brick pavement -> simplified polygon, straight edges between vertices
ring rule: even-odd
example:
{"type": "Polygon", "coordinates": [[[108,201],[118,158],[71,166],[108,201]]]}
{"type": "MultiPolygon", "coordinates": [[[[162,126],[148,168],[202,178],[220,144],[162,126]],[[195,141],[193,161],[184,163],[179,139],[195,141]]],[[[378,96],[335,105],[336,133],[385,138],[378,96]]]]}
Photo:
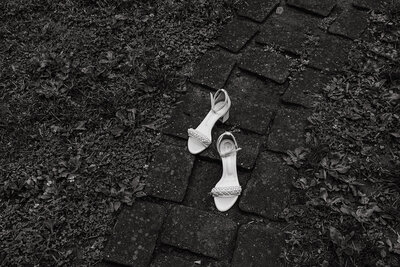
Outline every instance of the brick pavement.
{"type": "Polygon", "coordinates": [[[291,203],[292,180],[297,176],[297,172],[281,160],[282,153],[304,145],[307,122],[316,95],[329,80],[331,72],[341,72],[346,66],[346,62],[353,40],[360,37],[368,24],[367,10],[382,8],[381,1],[363,0],[344,1],[328,0],[286,0],[287,4],[274,0],[246,0],[231,23],[224,28],[218,41],[219,45],[205,54],[196,65],[194,73],[187,85],[187,93],[173,111],[171,118],[163,130],[163,143],[156,152],[149,171],[146,190],[148,196],[139,200],[131,207],[124,207],[117,221],[104,252],[104,261],[98,266],[115,266],[119,264],[138,267],[153,266],[285,266],[280,255],[285,242],[284,223],[279,220],[279,214],[287,207],[297,203],[291,203]],[[208,193],[219,179],[221,174],[221,163],[215,147],[215,140],[224,130],[233,130],[242,150],[238,155],[239,179],[243,189],[242,194],[232,209],[224,213],[218,212],[214,206],[212,198],[208,193]],[[213,131],[213,144],[201,154],[193,156],[186,149],[187,129],[198,125],[209,109],[209,92],[225,87],[232,97],[231,117],[225,126],[218,123],[213,131]],[[317,27],[324,17],[338,17],[325,31],[317,27]],[[306,59],[306,66],[297,71],[293,66],[299,58],[306,59]],[[278,6],[283,7],[283,13],[275,12],[278,6]]]}

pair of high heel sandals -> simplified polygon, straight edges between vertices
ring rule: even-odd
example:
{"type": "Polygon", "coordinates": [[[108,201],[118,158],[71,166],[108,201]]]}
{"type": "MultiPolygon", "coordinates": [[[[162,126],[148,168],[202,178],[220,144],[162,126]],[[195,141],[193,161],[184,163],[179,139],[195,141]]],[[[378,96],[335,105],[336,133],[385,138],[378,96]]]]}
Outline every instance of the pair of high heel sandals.
{"type": "MultiPolygon", "coordinates": [[[[240,149],[238,146],[235,138],[231,132],[225,132],[218,137],[217,144],[217,149],[222,160],[223,170],[222,177],[212,190],[211,195],[213,196],[216,207],[219,211],[227,211],[233,206],[242,190],[238,180],[236,165],[236,157],[237,153],[240,149]]],[[[211,109],[204,119],[196,129],[191,128],[187,130],[189,135],[188,144],[188,149],[190,153],[197,154],[203,151],[212,143],[211,132],[213,127],[218,120],[222,121],[224,123],[229,117],[229,112],[231,105],[231,101],[226,90],[220,88],[214,95],[210,92],[211,100],[211,109]]]]}

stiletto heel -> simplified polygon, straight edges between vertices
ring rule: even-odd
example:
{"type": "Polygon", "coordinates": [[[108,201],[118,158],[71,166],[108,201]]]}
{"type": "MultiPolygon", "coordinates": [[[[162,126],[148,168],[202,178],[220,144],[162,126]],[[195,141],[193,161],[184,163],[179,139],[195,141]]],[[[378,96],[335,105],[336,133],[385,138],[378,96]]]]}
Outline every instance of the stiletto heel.
{"type": "Polygon", "coordinates": [[[189,152],[193,154],[197,154],[201,152],[207,148],[212,142],[211,137],[211,132],[217,120],[224,122],[229,118],[229,110],[231,105],[231,101],[228,94],[226,90],[220,88],[213,96],[210,92],[211,100],[211,109],[207,115],[196,129],[192,128],[188,129],[188,148],[189,152]]]}

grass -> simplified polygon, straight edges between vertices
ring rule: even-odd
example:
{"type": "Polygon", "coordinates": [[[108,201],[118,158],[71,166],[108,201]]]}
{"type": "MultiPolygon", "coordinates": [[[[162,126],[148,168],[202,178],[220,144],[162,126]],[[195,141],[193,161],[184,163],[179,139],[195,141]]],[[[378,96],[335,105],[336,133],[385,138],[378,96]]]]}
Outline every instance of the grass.
{"type": "Polygon", "coordinates": [[[343,74],[337,76],[325,87],[309,120],[311,124],[307,134],[308,147],[289,151],[285,162],[299,169],[300,176],[293,184],[297,189],[293,195],[298,205],[287,208],[281,217],[296,227],[289,231],[286,247],[282,256],[290,266],[400,266],[400,120],[399,113],[400,101],[399,50],[400,5],[393,4],[382,13],[370,13],[371,24],[366,33],[365,38],[356,42],[349,56],[350,64],[343,74]]]}
{"type": "Polygon", "coordinates": [[[83,0],[55,1],[51,0],[13,1],[0,2],[0,68],[0,199],[0,264],[4,266],[59,266],[90,265],[100,260],[107,236],[122,204],[131,205],[137,197],[142,196],[142,181],[146,175],[148,164],[159,139],[158,129],[169,116],[171,106],[185,89],[186,73],[195,60],[213,44],[217,33],[223,23],[230,19],[236,3],[230,0],[208,1],[144,1],[83,0]]]}

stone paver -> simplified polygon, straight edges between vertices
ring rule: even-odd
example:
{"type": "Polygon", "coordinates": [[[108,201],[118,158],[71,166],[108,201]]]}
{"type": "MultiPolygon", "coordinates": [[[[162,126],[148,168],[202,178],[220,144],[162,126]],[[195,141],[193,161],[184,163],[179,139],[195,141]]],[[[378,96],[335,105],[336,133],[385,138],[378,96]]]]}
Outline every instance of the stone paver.
{"type": "Polygon", "coordinates": [[[334,72],[342,71],[346,64],[348,60],[348,54],[351,48],[351,42],[342,38],[330,35],[321,35],[318,41],[318,45],[310,51],[309,60],[309,65],[315,68],[322,69],[327,71],[334,72]]]}
{"type": "Polygon", "coordinates": [[[175,206],[170,212],[166,220],[164,227],[165,228],[161,236],[161,242],[174,246],[207,256],[215,258],[222,258],[228,255],[229,252],[232,248],[237,228],[236,223],[231,220],[218,215],[183,206],[175,206]]]}
{"type": "Polygon", "coordinates": [[[239,16],[226,26],[218,40],[219,45],[206,53],[194,68],[191,82],[187,82],[187,93],[178,102],[168,121],[163,127],[162,145],[157,149],[150,167],[145,192],[160,204],[139,201],[122,210],[105,250],[103,266],[125,265],[130,266],[178,266],[238,267],[245,266],[283,266],[280,249],[286,244],[283,231],[268,220],[278,220],[281,212],[286,208],[302,202],[290,198],[292,183],[298,174],[296,170],[284,164],[280,154],[304,145],[307,126],[307,117],[311,115],[314,97],[330,79],[329,72],[344,71],[353,40],[361,36],[368,23],[368,14],[360,9],[377,9],[386,1],[354,0],[353,6],[347,5],[351,1],[323,0],[244,0],[239,10],[239,16]],[[233,132],[241,149],[237,155],[238,176],[243,191],[237,202],[229,211],[221,213],[217,211],[212,197],[209,193],[221,177],[222,171],[221,159],[214,145],[219,135],[228,130],[233,132]],[[224,124],[217,122],[212,131],[213,144],[199,155],[191,155],[187,149],[188,128],[196,128],[210,110],[210,93],[223,87],[228,91],[232,100],[229,120],[224,124]],[[295,62],[288,56],[272,51],[271,45],[286,53],[305,56],[307,67],[304,71],[294,73],[289,80],[291,64],[295,62]],[[324,16],[344,10],[329,28],[327,33],[318,28],[324,16]],[[280,12],[273,12],[280,3],[280,12]],[[334,8],[339,1],[339,8],[334,8]]]}
{"type": "MultiPolygon", "coordinates": [[[[238,144],[238,146],[242,148],[237,155],[237,166],[238,166],[244,169],[250,170],[253,168],[261,147],[262,141],[262,136],[255,134],[249,134],[251,133],[246,134],[242,132],[233,132],[238,144]]],[[[212,145],[200,154],[200,156],[211,159],[220,161],[221,159],[215,145],[215,139],[216,141],[221,133],[225,132],[225,130],[217,127],[217,128],[213,130],[213,134],[212,134],[214,142],[213,141],[212,145]]]]}
{"type": "Polygon", "coordinates": [[[322,20],[322,18],[312,15],[292,7],[286,6],[282,6],[283,12],[280,14],[274,14],[269,21],[274,21],[276,20],[282,23],[288,24],[297,27],[301,26],[301,32],[313,33],[319,31],[318,25],[322,20]]]}
{"type": "Polygon", "coordinates": [[[325,17],[328,16],[337,3],[337,0],[287,0],[287,4],[298,8],[303,9],[308,11],[325,17]]]}
{"type": "Polygon", "coordinates": [[[154,247],[165,216],[165,209],[161,206],[156,204],[143,202],[136,202],[130,207],[124,207],[113,230],[113,233],[110,238],[104,252],[104,256],[105,260],[124,265],[138,267],[146,266],[150,263],[154,247]]]}
{"type": "MultiPolygon", "coordinates": [[[[199,122],[207,115],[211,108],[210,99],[210,90],[207,90],[199,86],[191,84],[188,88],[186,95],[182,98],[181,102],[181,110],[185,113],[193,117],[200,118],[202,119],[199,122]]],[[[214,96],[215,93],[216,92],[211,92],[214,96]]]]}
{"type": "Polygon", "coordinates": [[[196,264],[193,262],[191,262],[175,256],[165,254],[161,255],[157,255],[149,267],[196,267],[196,264]]]}
{"type": "Polygon", "coordinates": [[[261,30],[260,34],[256,37],[256,42],[263,44],[268,44],[276,46],[286,51],[299,55],[303,53],[305,43],[308,39],[307,34],[303,31],[303,27],[299,25],[294,25],[288,24],[280,20],[273,20],[266,23],[261,30]]]}
{"type": "Polygon", "coordinates": [[[263,22],[271,13],[278,5],[280,1],[278,0],[244,0],[241,6],[238,11],[238,15],[249,18],[257,22],[263,22]]]}
{"type": "Polygon", "coordinates": [[[304,146],[304,142],[305,128],[307,124],[307,118],[310,114],[310,111],[298,110],[292,110],[282,109],[278,111],[273,123],[270,134],[269,133],[267,144],[267,148],[273,151],[281,152],[285,152],[288,150],[293,150],[298,147],[304,146]]]}
{"type": "Polygon", "coordinates": [[[148,195],[172,201],[181,202],[184,197],[193,165],[194,160],[194,156],[189,153],[186,148],[168,145],[161,145],[156,152],[154,157],[154,161],[151,165],[149,172],[149,176],[147,180],[147,184],[145,191],[148,195]]]}
{"type": "Polygon", "coordinates": [[[219,89],[223,87],[230,74],[233,67],[235,63],[235,59],[225,52],[216,50],[218,51],[210,51],[205,54],[195,68],[193,76],[191,79],[193,82],[207,86],[214,89],[219,89]]]}
{"type": "Polygon", "coordinates": [[[239,126],[240,128],[249,130],[261,134],[265,133],[273,117],[274,112],[277,108],[279,102],[280,94],[286,89],[286,85],[279,85],[273,82],[267,80],[265,81],[257,77],[241,72],[236,72],[227,84],[227,91],[229,92],[232,102],[232,106],[230,112],[230,117],[226,124],[239,126]]]}
{"type": "Polygon", "coordinates": [[[372,10],[381,10],[388,1],[386,0],[353,0],[353,4],[355,7],[372,10]]]}
{"type": "Polygon", "coordinates": [[[218,40],[218,44],[223,47],[235,53],[239,52],[245,45],[258,31],[257,26],[253,23],[243,20],[235,19],[225,27],[221,34],[221,36],[218,40]]]}
{"type": "Polygon", "coordinates": [[[232,262],[232,267],[240,267],[244,266],[249,267],[276,267],[285,266],[282,259],[280,259],[280,255],[285,244],[285,235],[279,230],[270,226],[252,225],[243,225],[239,230],[237,243],[232,262]]]}
{"type": "MultiPolygon", "coordinates": [[[[279,102],[280,94],[286,90],[286,85],[279,85],[273,82],[263,80],[251,75],[238,71],[232,75],[232,77],[226,86],[232,102],[229,119],[224,124],[239,126],[237,127],[255,132],[259,134],[264,134],[271,120],[276,107],[279,102]]],[[[182,112],[192,117],[192,122],[200,123],[210,109],[210,92],[197,86],[190,86],[188,92],[182,100],[182,112]]],[[[177,128],[187,123],[180,123],[177,128]]],[[[192,125],[189,127],[196,127],[196,125],[192,125]]]]}
{"type": "Polygon", "coordinates": [[[267,155],[261,154],[260,158],[257,160],[257,164],[245,189],[239,205],[241,209],[248,212],[255,213],[270,219],[276,219],[279,213],[289,204],[290,190],[292,180],[296,176],[296,172],[291,168],[278,162],[269,161],[267,155]]]}
{"type": "Polygon", "coordinates": [[[341,35],[347,37],[351,39],[355,39],[359,38],[368,25],[368,13],[354,9],[349,9],[351,10],[344,11],[335,21],[329,28],[329,33],[341,35]]]}
{"type": "Polygon", "coordinates": [[[329,81],[330,77],[321,73],[321,71],[311,69],[307,69],[302,72],[296,73],[289,83],[289,86],[282,98],[283,101],[287,103],[299,105],[310,108],[313,106],[314,99],[313,94],[320,92],[324,87],[328,81],[329,81]]]}
{"type": "Polygon", "coordinates": [[[285,56],[256,47],[251,48],[243,56],[238,66],[243,69],[274,81],[281,84],[284,83],[289,75],[290,61],[285,56]]]}
{"type": "MultiPolygon", "coordinates": [[[[216,211],[215,205],[213,199],[213,198],[210,194],[211,190],[220,179],[222,174],[222,164],[218,163],[211,162],[199,160],[200,161],[196,161],[195,166],[192,173],[190,182],[185,199],[184,204],[189,206],[195,208],[203,210],[211,210],[216,211]]],[[[238,176],[240,185],[244,187],[246,185],[249,175],[244,172],[238,171],[238,176]]]]}
{"type": "Polygon", "coordinates": [[[197,127],[196,123],[200,123],[202,119],[201,117],[193,117],[189,115],[184,113],[182,110],[182,106],[177,106],[179,107],[175,108],[171,115],[171,117],[164,126],[162,130],[163,133],[172,136],[180,138],[187,139],[188,137],[187,129],[192,127],[193,128],[197,127]]]}

